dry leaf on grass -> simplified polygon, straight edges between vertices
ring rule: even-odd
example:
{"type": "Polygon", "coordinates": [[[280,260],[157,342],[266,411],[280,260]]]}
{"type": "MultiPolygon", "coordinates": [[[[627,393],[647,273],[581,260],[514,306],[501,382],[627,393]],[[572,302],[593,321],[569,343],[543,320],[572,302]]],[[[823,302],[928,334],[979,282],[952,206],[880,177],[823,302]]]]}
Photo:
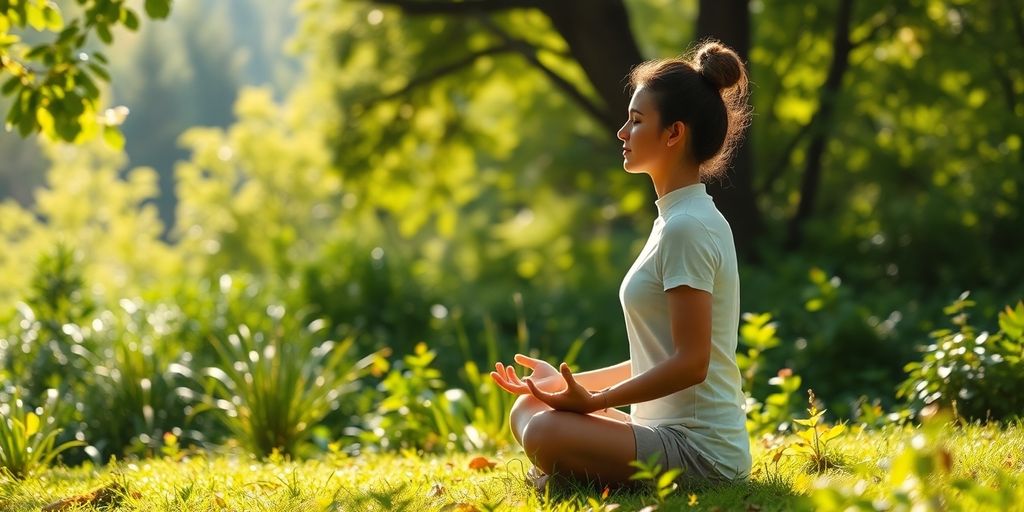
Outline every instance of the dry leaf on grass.
{"type": "Polygon", "coordinates": [[[491,461],[486,458],[487,457],[479,456],[472,459],[469,463],[469,468],[475,470],[479,470],[492,469],[496,466],[496,462],[491,461]]]}
{"type": "Polygon", "coordinates": [[[126,490],[120,483],[112,483],[89,492],[63,499],[42,507],[41,512],[55,512],[62,511],[78,507],[104,507],[115,506],[119,504],[126,495],[138,499],[142,497],[140,493],[126,490]]]}
{"type": "Polygon", "coordinates": [[[427,497],[437,497],[442,496],[445,492],[445,488],[442,484],[438,483],[434,483],[431,488],[427,493],[427,497]]]}

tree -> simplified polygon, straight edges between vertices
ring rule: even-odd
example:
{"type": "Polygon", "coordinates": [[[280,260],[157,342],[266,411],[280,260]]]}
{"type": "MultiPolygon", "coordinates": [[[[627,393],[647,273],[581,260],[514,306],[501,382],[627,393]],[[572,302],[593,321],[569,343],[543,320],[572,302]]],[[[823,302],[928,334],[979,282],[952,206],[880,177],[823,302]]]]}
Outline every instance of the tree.
{"type": "MultiPolygon", "coordinates": [[[[554,87],[573,101],[609,133],[614,133],[621,126],[629,99],[624,92],[624,79],[632,68],[644,60],[630,22],[629,12],[621,0],[570,0],[555,2],[536,0],[475,0],[462,2],[401,0],[375,0],[376,4],[398,7],[407,16],[443,16],[476,20],[497,41],[491,47],[466,55],[458,61],[431,69],[425,66],[406,88],[427,85],[441,75],[459,72],[481,58],[497,54],[517,55],[546,77],[554,87]],[[574,80],[561,68],[546,63],[541,54],[552,50],[534,42],[524,33],[516,33],[502,26],[494,17],[509,10],[535,9],[548,18],[551,25],[564,42],[566,50],[556,52],[580,68],[586,77],[585,81],[574,80]]],[[[749,145],[744,145],[738,153],[728,177],[712,185],[712,192],[733,227],[741,251],[752,254],[752,241],[760,229],[761,222],[752,188],[753,168],[749,145]]],[[[750,43],[750,30],[748,0],[721,2],[701,0],[696,34],[701,38],[713,37],[736,49],[743,59],[747,56],[750,43]]],[[[438,51],[451,40],[432,41],[438,51]]],[[[474,32],[468,32],[466,37],[474,37],[474,32]]]]}
{"type": "MultiPolygon", "coordinates": [[[[59,7],[45,0],[1,0],[0,5],[0,81],[5,79],[0,92],[14,99],[5,120],[8,127],[16,127],[23,137],[38,131],[51,137],[71,142],[89,139],[102,129],[105,140],[113,146],[122,147],[124,140],[117,127],[128,113],[126,109],[109,109],[98,120],[100,90],[96,82],[109,80],[106,57],[99,51],[86,52],[90,34],[94,33],[103,45],[113,43],[112,29],[121,26],[133,31],[139,29],[140,16],[127,5],[127,0],[76,0],[80,12],[67,24],[59,7]],[[18,34],[27,28],[56,35],[54,39],[39,43],[28,42],[34,37],[18,34]]],[[[164,18],[169,14],[171,0],[145,0],[145,12],[151,19],[164,18]]]]}

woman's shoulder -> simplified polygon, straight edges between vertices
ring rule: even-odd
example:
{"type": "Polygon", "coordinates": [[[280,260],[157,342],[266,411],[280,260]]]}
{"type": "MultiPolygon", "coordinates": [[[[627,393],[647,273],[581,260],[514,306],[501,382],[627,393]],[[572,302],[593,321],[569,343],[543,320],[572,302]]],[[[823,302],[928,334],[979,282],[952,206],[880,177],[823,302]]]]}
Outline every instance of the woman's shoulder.
{"type": "Polygon", "coordinates": [[[664,219],[664,223],[663,234],[668,236],[681,235],[695,236],[704,234],[709,236],[714,231],[716,219],[712,216],[701,210],[697,210],[687,209],[679,212],[675,212],[664,219]]]}

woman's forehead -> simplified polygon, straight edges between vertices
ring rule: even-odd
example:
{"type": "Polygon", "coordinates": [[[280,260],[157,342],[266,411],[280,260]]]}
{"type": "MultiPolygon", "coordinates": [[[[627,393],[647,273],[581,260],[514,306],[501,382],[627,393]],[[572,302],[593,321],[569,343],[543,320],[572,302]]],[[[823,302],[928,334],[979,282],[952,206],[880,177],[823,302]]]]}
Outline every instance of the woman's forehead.
{"type": "Polygon", "coordinates": [[[634,109],[646,114],[651,113],[653,105],[653,99],[649,90],[641,84],[634,92],[630,102],[629,109],[634,111],[634,109]]]}

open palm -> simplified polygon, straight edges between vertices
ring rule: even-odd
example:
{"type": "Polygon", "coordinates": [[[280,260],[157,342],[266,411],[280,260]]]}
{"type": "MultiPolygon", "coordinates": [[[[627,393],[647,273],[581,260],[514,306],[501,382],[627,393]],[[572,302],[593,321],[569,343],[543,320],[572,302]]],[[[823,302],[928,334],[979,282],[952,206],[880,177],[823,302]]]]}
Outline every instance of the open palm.
{"type": "MultiPolygon", "coordinates": [[[[557,369],[545,361],[529,357],[522,354],[516,354],[513,359],[518,363],[530,369],[530,375],[523,375],[524,379],[528,376],[538,389],[548,392],[556,392],[564,390],[566,386],[565,380],[557,369]]],[[[511,393],[519,395],[530,394],[530,390],[526,383],[519,378],[513,366],[506,366],[498,361],[495,365],[495,371],[490,374],[493,380],[502,388],[511,393]]]]}

